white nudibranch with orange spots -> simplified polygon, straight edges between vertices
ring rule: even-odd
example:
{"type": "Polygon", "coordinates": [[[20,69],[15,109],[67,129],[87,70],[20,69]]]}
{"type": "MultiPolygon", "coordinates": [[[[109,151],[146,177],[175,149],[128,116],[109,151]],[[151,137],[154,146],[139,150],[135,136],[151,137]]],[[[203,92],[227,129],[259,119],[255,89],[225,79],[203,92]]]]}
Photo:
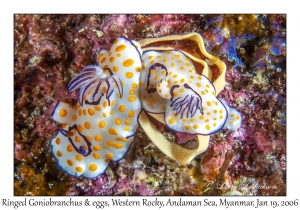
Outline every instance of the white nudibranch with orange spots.
{"type": "Polygon", "coordinates": [[[75,107],[63,102],[59,102],[52,114],[53,119],[62,124],[62,128],[57,135],[51,142],[53,154],[57,159],[60,167],[71,175],[78,176],[82,175],[89,178],[93,178],[104,172],[110,160],[116,161],[122,158],[127,151],[139,126],[138,119],[141,109],[141,103],[139,99],[139,85],[141,62],[141,49],[138,43],[127,39],[122,36],[115,41],[110,50],[101,50],[98,56],[98,60],[99,66],[89,66],[85,68],[74,78],[71,81],[68,88],[69,92],[79,88],[79,102],[75,107]]]}
{"type": "Polygon", "coordinates": [[[224,88],[226,84],[225,78],[226,70],[226,66],[224,62],[207,52],[201,35],[196,32],[187,34],[145,39],[139,41],[143,51],[142,62],[142,69],[140,83],[140,97],[142,102],[143,112],[141,112],[139,119],[140,124],[148,136],[159,149],[171,158],[182,164],[187,164],[198,155],[204,152],[208,148],[210,135],[223,128],[234,130],[238,129],[241,125],[241,114],[236,110],[227,106],[226,101],[221,101],[216,97],[224,88]],[[153,118],[161,123],[165,124],[174,131],[191,134],[196,134],[196,138],[198,145],[193,149],[187,149],[173,142],[169,142],[166,138],[155,125],[153,118]],[[198,48],[191,49],[174,45],[171,43],[177,40],[183,42],[188,41],[198,48]]]}
{"type": "Polygon", "coordinates": [[[233,130],[237,129],[241,123],[241,116],[237,111],[227,106],[224,101],[220,101],[216,96],[216,91],[214,86],[206,76],[196,73],[192,60],[186,56],[182,52],[173,50],[174,51],[148,51],[143,54],[142,59],[142,69],[140,81],[142,81],[140,88],[140,93],[143,109],[147,112],[157,114],[164,113],[165,123],[172,129],[178,132],[193,134],[209,135],[223,128],[227,128],[233,130]]]}

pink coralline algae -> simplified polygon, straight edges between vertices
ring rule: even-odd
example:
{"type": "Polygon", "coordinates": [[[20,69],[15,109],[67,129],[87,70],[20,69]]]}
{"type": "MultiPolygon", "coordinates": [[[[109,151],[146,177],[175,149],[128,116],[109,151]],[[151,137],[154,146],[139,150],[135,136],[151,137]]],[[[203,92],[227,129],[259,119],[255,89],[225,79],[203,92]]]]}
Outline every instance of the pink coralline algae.
{"type": "MultiPolygon", "coordinates": [[[[219,195],[235,193],[243,195],[286,195],[286,15],[272,15],[211,15],[95,15],[15,15],[14,30],[14,155],[14,179],[15,195],[219,195]],[[50,117],[58,101],[63,101],[75,106],[77,102],[78,92],[68,93],[67,86],[73,77],[88,65],[97,64],[97,55],[101,49],[109,49],[117,38],[121,36],[134,40],[172,35],[184,35],[195,31],[203,36],[206,51],[225,62],[227,67],[226,76],[227,85],[217,97],[240,112],[242,117],[242,126],[236,131],[222,130],[210,136],[209,148],[187,164],[180,164],[160,151],[140,127],[134,136],[134,140],[125,156],[119,161],[111,161],[104,173],[94,178],[72,177],[60,169],[51,151],[50,141],[62,127],[50,117]],[[218,183],[222,183],[229,188],[218,188],[218,183]],[[257,186],[270,186],[270,188],[261,188],[257,186]],[[232,191],[230,187],[236,187],[236,191],[232,191]]],[[[188,149],[193,149],[198,146],[194,136],[175,132],[166,126],[160,126],[159,130],[168,140],[188,149]]],[[[195,50],[194,44],[177,41],[170,43],[176,48],[195,50]]],[[[213,70],[213,80],[219,74],[213,70]]]]}

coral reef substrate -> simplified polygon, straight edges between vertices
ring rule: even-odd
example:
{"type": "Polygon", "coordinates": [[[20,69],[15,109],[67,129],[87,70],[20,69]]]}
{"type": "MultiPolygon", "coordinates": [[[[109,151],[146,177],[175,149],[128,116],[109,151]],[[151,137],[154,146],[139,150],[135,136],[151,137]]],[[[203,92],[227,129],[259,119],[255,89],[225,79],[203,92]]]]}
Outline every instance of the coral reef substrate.
{"type": "MultiPolygon", "coordinates": [[[[196,15],[52,15],[48,14],[38,15],[28,15],[16,14],[14,18],[14,155],[14,195],[219,195],[232,193],[246,195],[286,195],[286,15],[277,14],[273,15],[238,15],[196,15]],[[51,118],[51,114],[58,100],[76,104],[77,93],[68,93],[66,86],[75,75],[88,65],[97,63],[97,53],[104,48],[108,49],[120,35],[134,40],[177,34],[186,34],[191,32],[198,32],[203,36],[208,52],[224,61],[227,66],[226,80],[227,84],[224,90],[217,96],[242,113],[243,120],[241,128],[237,131],[224,130],[211,136],[208,150],[186,165],[182,165],[164,155],[147,137],[144,131],[140,128],[128,152],[121,161],[110,163],[105,173],[93,179],[81,177],[77,178],[70,176],[60,169],[51,151],[50,141],[56,134],[61,126],[51,118]]],[[[188,148],[193,148],[195,143],[193,136],[183,136],[165,128],[161,128],[166,138],[188,148]]],[[[171,44],[180,46],[182,42],[175,42],[171,44]]]]}

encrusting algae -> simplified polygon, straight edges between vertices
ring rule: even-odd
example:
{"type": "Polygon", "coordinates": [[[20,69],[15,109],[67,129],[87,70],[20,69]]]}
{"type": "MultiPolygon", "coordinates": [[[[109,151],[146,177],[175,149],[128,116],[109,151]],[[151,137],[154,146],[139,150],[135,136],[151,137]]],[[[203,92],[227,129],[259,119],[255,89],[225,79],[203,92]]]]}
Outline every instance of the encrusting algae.
{"type": "MultiPolygon", "coordinates": [[[[234,193],[245,195],[286,195],[286,19],[286,15],[279,14],[231,15],[44,15],[17,15],[15,16],[14,33],[15,42],[14,59],[14,187],[14,195],[218,195],[234,193]],[[99,127],[99,121],[94,124],[89,123],[98,112],[93,105],[84,104],[86,99],[90,102],[99,100],[103,118],[117,116],[118,112],[111,112],[117,105],[118,101],[111,100],[112,96],[132,95],[134,89],[135,103],[140,103],[141,113],[134,113],[137,121],[130,121],[127,110],[123,113],[129,120],[114,117],[103,136],[117,137],[120,133],[118,128],[138,124],[130,147],[121,141],[96,137],[98,141],[85,133],[82,137],[77,131],[69,122],[58,123],[50,116],[59,101],[67,106],[67,115],[77,108],[76,119],[83,132],[99,127]],[[85,159],[97,152],[106,155],[104,147],[110,149],[112,154],[119,150],[122,144],[125,151],[118,161],[109,161],[95,166],[99,167],[109,166],[94,178],[70,176],[58,163],[51,142],[57,132],[72,135],[72,150],[85,159]],[[106,64],[101,66],[102,56],[100,51],[107,52],[112,48],[114,42],[123,37],[140,53],[140,69],[132,73],[145,77],[147,82],[122,89],[115,72],[103,69],[105,65],[112,64],[110,60],[111,56],[106,54],[106,64]],[[221,129],[213,133],[215,115],[212,101],[224,106],[227,112],[227,119],[221,129]],[[95,85],[83,93],[89,82],[98,85],[102,80],[101,88],[113,84],[106,92],[114,91],[110,97],[100,90],[100,95],[94,95],[95,85]],[[70,93],[66,85],[81,78],[76,75],[82,74],[88,83],[81,83],[82,93],[80,98],[80,87],[70,93]],[[198,90],[207,85],[211,86],[207,91],[214,87],[217,94],[209,99],[211,106],[202,102],[207,94],[198,90]],[[207,78],[208,83],[202,84],[196,81],[196,75],[181,74],[182,71],[192,74],[193,66],[198,77],[207,78]],[[206,50],[202,50],[194,35],[201,34],[206,50]],[[233,132],[236,123],[236,117],[242,117],[242,126],[233,132]],[[219,90],[216,84],[219,79],[225,81],[226,76],[226,85],[219,90]],[[223,183],[229,188],[223,189],[215,189],[216,183],[223,183]],[[256,184],[272,186],[268,189],[255,189],[256,184]],[[222,67],[214,64],[215,61],[224,62],[225,71],[221,71],[222,67]],[[201,126],[208,135],[194,132],[195,128],[201,130],[201,126]],[[90,74],[98,75],[101,79],[88,78],[90,74]],[[156,71],[148,79],[149,68],[156,71]],[[189,102],[181,98],[176,100],[180,96],[188,97],[189,102]],[[84,98],[89,91],[93,96],[84,98]],[[175,71],[177,75],[178,82],[173,77],[175,71]],[[247,188],[242,187],[244,183],[248,183],[247,188]],[[90,72],[82,71],[91,67],[90,72]],[[195,125],[197,120],[204,123],[195,125]],[[165,116],[173,116],[166,121],[165,116]],[[104,98],[107,102],[103,109],[104,98]],[[203,152],[197,156],[197,150],[203,152]],[[236,187],[236,191],[231,191],[232,187],[236,187]],[[176,70],[173,65],[180,66],[176,70]],[[206,65],[208,73],[203,69],[206,65]],[[78,138],[83,144],[79,145],[78,138]]],[[[89,174],[90,166],[88,162],[84,173],[89,174]]],[[[74,168],[77,159],[73,155],[72,163],[74,168]]],[[[119,58],[115,55],[114,62],[119,58]]]]}

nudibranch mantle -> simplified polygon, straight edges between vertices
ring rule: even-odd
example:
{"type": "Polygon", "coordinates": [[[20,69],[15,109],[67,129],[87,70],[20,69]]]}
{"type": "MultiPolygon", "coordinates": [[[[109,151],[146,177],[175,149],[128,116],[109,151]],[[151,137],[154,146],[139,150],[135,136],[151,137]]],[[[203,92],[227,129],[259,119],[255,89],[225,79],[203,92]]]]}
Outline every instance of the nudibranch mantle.
{"type": "Polygon", "coordinates": [[[139,90],[138,86],[140,77],[141,57],[141,49],[137,42],[133,42],[121,36],[115,41],[110,50],[102,50],[99,52],[98,59],[99,66],[89,66],[83,69],[76,77],[72,79],[69,85],[69,92],[79,88],[79,102],[75,107],[63,102],[58,103],[52,115],[53,119],[62,124],[62,128],[57,135],[51,142],[53,154],[57,159],[60,166],[71,175],[78,176],[82,175],[89,178],[93,178],[104,172],[110,160],[118,160],[122,158],[127,151],[134,138],[133,136],[139,127],[138,118],[141,111],[141,104],[139,98],[139,90]]]}
{"type": "Polygon", "coordinates": [[[168,51],[164,52],[148,51],[142,55],[142,64],[141,81],[144,81],[140,87],[141,98],[143,109],[151,113],[165,113],[165,123],[172,129],[178,132],[193,134],[209,135],[221,129],[225,124],[227,117],[227,110],[221,101],[216,98],[216,92],[213,84],[205,76],[197,74],[193,63],[189,58],[179,51],[168,51]]]}

